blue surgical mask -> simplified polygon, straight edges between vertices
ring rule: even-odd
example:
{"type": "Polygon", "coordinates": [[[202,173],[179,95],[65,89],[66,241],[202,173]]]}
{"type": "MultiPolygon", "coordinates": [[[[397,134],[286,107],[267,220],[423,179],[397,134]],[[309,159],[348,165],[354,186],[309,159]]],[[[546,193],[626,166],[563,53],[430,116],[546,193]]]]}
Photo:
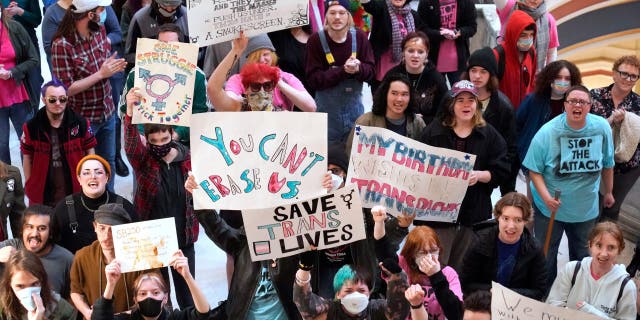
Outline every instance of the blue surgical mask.
{"type": "Polygon", "coordinates": [[[106,21],[107,16],[106,9],[104,10],[100,13],[100,17],[99,24],[103,26],[106,21]]]}
{"type": "Polygon", "coordinates": [[[551,86],[552,90],[554,94],[559,96],[564,94],[568,89],[570,85],[570,81],[560,80],[554,80],[554,81],[551,86]]]}
{"type": "Polygon", "coordinates": [[[532,47],[534,38],[519,38],[517,42],[517,46],[519,51],[521,51],[525,52],[529,50],[532,47]]]}
{"type": "Polygon", "coordinates": [[[23,289],[22,289],[15,292],[16,296],[19,300],[23,307],[30,312],[35,310],[36,308],[35,302],[33,299],[32,294],[35,293],[40,296],[41,288],[42,287],[28,287],[23,289]]]}

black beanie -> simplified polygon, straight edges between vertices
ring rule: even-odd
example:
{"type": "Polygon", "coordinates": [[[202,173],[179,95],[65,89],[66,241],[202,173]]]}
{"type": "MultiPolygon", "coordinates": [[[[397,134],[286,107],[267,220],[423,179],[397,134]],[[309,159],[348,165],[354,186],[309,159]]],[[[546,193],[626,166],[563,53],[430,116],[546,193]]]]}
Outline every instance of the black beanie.
{"type": "Polygon", "coordinates": [[[327,164],[332,164],[337,166],[343,169],[346,173],[348,170],[348,162],[349,164],[348,156],[345,151],[345,145],[340,143],[333,143],[328,146],[328,155],[327,164]]]}
{"type": "Polygon", "coordinates": [[[467,73],[473,66],[479,66],[485,69],[493,76],[497,76],[497,64],[493,49],[488,47],[484,47],[473,52],[469,58],[467,66],[467,73]]]}

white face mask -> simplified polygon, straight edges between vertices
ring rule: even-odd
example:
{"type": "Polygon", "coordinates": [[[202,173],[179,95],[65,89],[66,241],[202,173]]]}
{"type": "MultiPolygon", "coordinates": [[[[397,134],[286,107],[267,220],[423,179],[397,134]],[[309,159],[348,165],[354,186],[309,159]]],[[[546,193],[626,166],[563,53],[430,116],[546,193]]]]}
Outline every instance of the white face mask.
{"type": "Polygon", "coordinates": [[[32,294],[35,293],[40,296],[41,288],[42,287],[28,287],[23,289],[22,289],[15,292],[16,295],[23,307],[30,312],[35,310],[36,308],[35,302],[33,299],[32,294]]]}
{"type": "Polygon", "coordinates": [[[340,176],[336,175],[332,173],[331,175],[332,183],[333,187],[332,190],[335,190],[339,188],[344,182],[344,178],[340,176]]]}
{"type": "Polygon", "coordinates": [[[345,310],[352,315],[356,315],[360,313],[366,309],[368,305],[369,301],[369,297],[359,292],[354,292],[344,296],[340,301],[345,310]]]}

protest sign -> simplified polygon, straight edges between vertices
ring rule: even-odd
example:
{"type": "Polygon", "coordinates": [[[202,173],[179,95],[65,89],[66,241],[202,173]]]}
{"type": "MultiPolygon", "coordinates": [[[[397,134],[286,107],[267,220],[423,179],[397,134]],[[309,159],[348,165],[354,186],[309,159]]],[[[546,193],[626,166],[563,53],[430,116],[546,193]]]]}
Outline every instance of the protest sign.
{"type": "Polygon", "coordinates": [[[327,118],[325,113],[271,112],[217,112],[196,114],[192,117],[191,126],[192,167],[194,176],[199,186],[193,193],[195,209],[249,209],[268,208],[320,195],[323,191],[322,186],[322,179],[327,169],[326,159],[327,145],[327,118]]]}
{"type": "Polygon", "coordinates": [[[124,272],[143,270],[168,266],[171,256],[179,250],[177,239],[176,227],[174,217],[112,226],[113,241],[115,256],[120,262],[121,271],[124,272]]]}
{"type": "Polygon", "coordinates": [[[133,107],[133,114],[132,123],[152,123],[187,126],[189,125],[191,114],[197,65],[198,47],[191,44],[172,42],[163,42],[151,39],[139,38],[137,41],[134,86],[140,88],[139,92],[142,96],[141,103],[133,107]]]}
{"type": "Polygon", "coordinates": [[[495,282],[492,282],[491,319],[498,320],[515,319],[556,320],[568,319],[595,320],[602,318],[584,312],[572,309],[554,306],[523,296],[495,282]]]}
{"type": "Polygon", "coordinates": [[[365,238],[364,218],[357,189],[353,184],[329,194],[288,205],[283,205],[273,208],[242,211],[244,225],[252,260],[256,261],[280,258],[290,256],[309,250],[312,245],[320,250],[335,247],[357,241],[365,238]]]}
{"type": "Polygon", "coordinates": [[[234,39],[238,37],[241,30],[248,36],[252,36],[265,33],[309,24],[309,4],[308,0],[213,0],[209,1],[195,0],[188,0],[188,24],[190,40],[201,47],[234,39]]]}
{"type": "Polygon", "coordinates": [[[397,215],[403,212],[416,213],[416,220],[454,222],[457,218],[460,206],[467,189],[469,176],[475,161],[475,155],[426,145],[383,128],[360,126],[356,125],[347,177],[347,182],[356,184],[359,189],[363,207],[370,208],[379,204],[385,206],[390,214],[397,215]]]}

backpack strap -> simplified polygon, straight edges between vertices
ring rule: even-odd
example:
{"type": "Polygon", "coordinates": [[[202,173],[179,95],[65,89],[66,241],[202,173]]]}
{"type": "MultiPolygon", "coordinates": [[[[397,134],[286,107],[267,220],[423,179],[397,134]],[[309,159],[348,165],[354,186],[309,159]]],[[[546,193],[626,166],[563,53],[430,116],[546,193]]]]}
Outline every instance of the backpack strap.
{"type": "MultiPolygon", "coordinates": [[[[318,33],[319,37],[324,53],[325,53],[325,57],[329,65],[333,65],[335,63],[335,59],[331,52],[327,41],[325,32],[321,29],[318,33]]],[[[355,58],[357,54],[357,47],[356,30],[352,27],[350,31],[352,37],[351,44],[351,56],[355,58]]]]}
{"type": "Polygon", "coordinates": [[[69,220],[69,226],[72,231],[74,235],[77,231],[78,224],[77,219],[73,197],[73,195],[69,195],[65,197],[65,203],[67,207],[67,211],[69,220]]]}
{"type": "Polygon", "coordinates": [[[116,201],[115,203],[120,205],[123,206],[124,198],[119,195],[116,195],[116,201]]]}
{"type": "Polygon", "coordinates": [[[574,271],[571,282],[571,289],[574,285],[577,277],[577,275],[579,271],[581,266],[581,262],[582,261],[578,260],[574,269],[574,271]]]}
{"type": "Polygon", "coordinates": [[[502,79],[504,75],[506,61],[505,63],[505,53],[504,48],[502,45],[498,44],[495,48],[497,53],[498,53],[498,70],[497,75],[500,81],[502,79]]]}
{"type": "Polygon", "coordinates": [[[629,281],[630,279],[631,281],[631,276],[629,275],[627,275],[623,280],[621,284],[617,298],[617,300],[615,301],[619,302],[623,294],[625,286],[626,286],[629,281]]]}

